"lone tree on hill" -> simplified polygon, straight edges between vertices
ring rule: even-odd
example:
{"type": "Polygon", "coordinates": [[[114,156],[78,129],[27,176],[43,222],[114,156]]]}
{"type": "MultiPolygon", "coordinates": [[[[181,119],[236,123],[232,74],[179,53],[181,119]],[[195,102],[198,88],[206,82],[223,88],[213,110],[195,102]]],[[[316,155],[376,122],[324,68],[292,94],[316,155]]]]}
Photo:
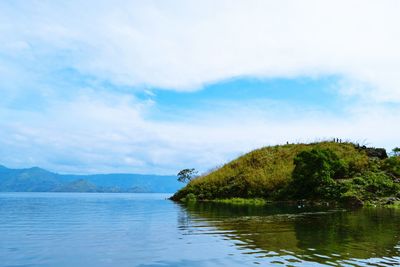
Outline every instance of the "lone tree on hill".
{"type": "Polygon", "coordinates": [[[400,156],[400,148],[398,147],[394,148],[392,151],[394,156],[400,156]]]}
{"type": "Polygon", "coordinates": [[[177,180],[184,183],[189,182],[195,177],[198,172],[193,168],[189,169],[184,169],[182,170],[177,174],[178,178],[177,180]]]}

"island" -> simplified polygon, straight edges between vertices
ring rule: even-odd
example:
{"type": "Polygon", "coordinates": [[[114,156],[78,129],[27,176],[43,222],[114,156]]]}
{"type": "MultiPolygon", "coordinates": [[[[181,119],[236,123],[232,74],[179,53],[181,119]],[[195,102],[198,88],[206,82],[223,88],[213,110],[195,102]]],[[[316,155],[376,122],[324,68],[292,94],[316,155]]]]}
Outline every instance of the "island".
{"type": "Polygon", "coordinates": [[[300,203],[319,203],[344,205],[354,207],[358,207],[366,205],[385,205],[400,206],[400,156],[398,147],[388,154],[385,149],[369,147],[351,142],[343,142],[337,138],[333,141],[324,141],[304,144],[304,143],[270,146],[252,151],[214,170],[199,176],[189,181],[187,185],[174,194],[171,199],[175,201],[217,201],[215,202],[262,204],[276,201],[300,203]]]}

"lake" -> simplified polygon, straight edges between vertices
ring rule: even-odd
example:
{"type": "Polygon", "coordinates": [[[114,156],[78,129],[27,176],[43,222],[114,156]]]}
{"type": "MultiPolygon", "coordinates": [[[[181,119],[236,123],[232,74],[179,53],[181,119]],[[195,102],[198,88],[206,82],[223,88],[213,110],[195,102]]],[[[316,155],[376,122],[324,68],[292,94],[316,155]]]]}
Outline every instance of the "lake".
{"type": "Polygon", "coordinates": [[[277,206],[234,206],[226,204],[206,203],[183,205],[166,200],[169,195],[163,194],[109,194],[87,193],[0,193],[0,266],[116,266],[194,266],[324,266],[400,266],[400,210],[390,209],[366,208],[355,211],[348,211],[326,207],[317,209],[277,206]]]}

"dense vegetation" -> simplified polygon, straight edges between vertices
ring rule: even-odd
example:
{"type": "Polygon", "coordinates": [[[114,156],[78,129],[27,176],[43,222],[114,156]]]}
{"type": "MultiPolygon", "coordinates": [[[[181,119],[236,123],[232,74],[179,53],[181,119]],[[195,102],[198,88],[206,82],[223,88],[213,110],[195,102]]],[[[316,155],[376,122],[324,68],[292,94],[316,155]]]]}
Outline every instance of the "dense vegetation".
{"type": "Polygon", "coordinates": [[[243,198],[247,199],[258,198],[269,200],[297,200],[301,199],[314,200],[337,200],[349,202],[358,205],[366,201],[372,202],[382,197],[397,197],[400,191],[400,157],[395,153],[389,158],[385,150],[358,146],[352,143],[319,142],[310,144],[294,144],[266,147],[253,151],[233,161],[210,173],[199,177],[189,182],[186,187],[177,192],[171,199],[176,200],[216,200],[236,198],[243,198]]]}

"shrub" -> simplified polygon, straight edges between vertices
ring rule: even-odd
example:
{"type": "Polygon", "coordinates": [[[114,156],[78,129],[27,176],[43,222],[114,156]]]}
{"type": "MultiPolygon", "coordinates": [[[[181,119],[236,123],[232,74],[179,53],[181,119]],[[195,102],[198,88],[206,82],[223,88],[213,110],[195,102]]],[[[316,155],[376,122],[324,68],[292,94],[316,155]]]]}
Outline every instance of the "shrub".
{"type": "Polygon", "coordinates": [[[391,157],[385,160],[382,165],[382,169],[388,173],[397,177],[400,177],[400,156],[393,156],[395,157],[391,157]]]}
{"type": "Polygon", "coordinates": [[[356,195],[357,195],[365,200],[369,199],[373,199],[377,197],[391,196],[399,192],[400,188],[400,184],[393,181],[393,179],[384,172],[375,172],[369,171],[362,174],[362,176],[353,178],[349,185],[347,194],[351,192],[356,195]]]}
{"type": "Polygon", "coordinates": [[[309,151],[301,151],[294,159],[294,163],[295,167],[292,174],[293,180],[293,186],[296,197],[309,198],[317,197],[320,198],[331,198],[336,196],[340,193],[340,189],[338,188],[334,178],[341,178],[347,175],[346,166],[338,157],[334,152],[328,149],[320,149],[316,148],[309,151]]]}
{"type": "Polygon", "coordinates": [[[190,193],[186,195],[185,200],[187,202],[191,202],[196,201],[196,196],[192,193],[190,193]]]}

